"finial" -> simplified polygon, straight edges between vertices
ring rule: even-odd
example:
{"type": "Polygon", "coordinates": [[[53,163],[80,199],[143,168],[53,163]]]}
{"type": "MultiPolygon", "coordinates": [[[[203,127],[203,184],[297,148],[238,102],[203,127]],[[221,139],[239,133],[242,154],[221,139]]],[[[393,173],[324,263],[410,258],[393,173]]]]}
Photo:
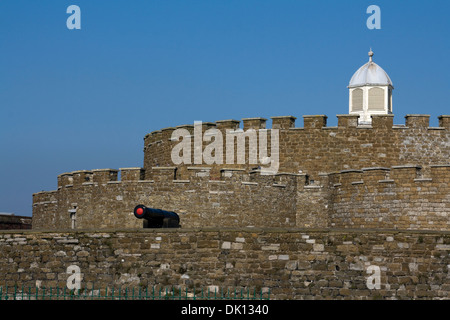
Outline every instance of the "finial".
{"type": "Polygon", "coordinates": [[[374,54],[374,53],[370,47],[370,50],[368,54],[370,58],[369,59],[370,62],[372,62],[372,58],[374,54]]]}

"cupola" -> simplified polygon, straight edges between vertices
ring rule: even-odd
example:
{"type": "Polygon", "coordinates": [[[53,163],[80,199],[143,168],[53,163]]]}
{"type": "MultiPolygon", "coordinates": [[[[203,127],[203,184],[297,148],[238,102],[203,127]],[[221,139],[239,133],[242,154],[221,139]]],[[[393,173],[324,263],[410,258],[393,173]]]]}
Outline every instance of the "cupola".
{"type": "Polygon", "coordinates": [[[391,80],[385,71],[373,61],[373,57],[374,53],[370,49],[369,56],[369,61],[357,70],[352,77],[348,86],[349,90],[349,114],[360,114],[359,123],[362,124],[371,124],[371,115],[392,114],[392,91],[394,88],[391,80]]]}

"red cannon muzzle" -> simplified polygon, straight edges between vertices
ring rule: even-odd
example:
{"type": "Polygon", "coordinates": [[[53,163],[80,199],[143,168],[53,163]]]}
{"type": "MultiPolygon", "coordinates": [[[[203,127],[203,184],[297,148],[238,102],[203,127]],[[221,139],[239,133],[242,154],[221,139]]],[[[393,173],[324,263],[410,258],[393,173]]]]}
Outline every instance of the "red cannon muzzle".
{"type": "Polygon", "coordinates": [[[179,228],[180,226],[179,224],[180,220],[178,214],[174,212],[151,208],[147,207],[143,205],[137,205],[134,209],[134,214],[136,218],[140,219],[144,219],[144,228],[179,228]]]}

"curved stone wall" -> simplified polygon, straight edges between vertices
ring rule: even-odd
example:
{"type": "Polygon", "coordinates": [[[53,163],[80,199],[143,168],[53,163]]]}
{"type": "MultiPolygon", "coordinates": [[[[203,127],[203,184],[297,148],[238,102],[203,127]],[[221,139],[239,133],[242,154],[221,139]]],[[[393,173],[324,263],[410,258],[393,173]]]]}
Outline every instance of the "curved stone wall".
{"type": "MultiPolygon", "coordinates": [[[[409,164],[421,164],[426,172],[430,164],[447,164],[450,152],[450,116],[439,116],[439,127],[429,127],[429,115],[407,115],[403,125],[394,125],[394,115],[383,115],[373,116],[372,125],[358,125],[358,115],[338,115],[338,127],[327,127],[327,116],[323,115],[303,116],[304,127],[295,127],[295,116],[272,117],[272,129],[279,129],[279,172],[306,172],[314,179],[318,179],[318,174],[356,168],[375,167],[388,167],[409,164]]],[[[189,131],[191,139],[191,150],[190,164],[180,164],[178,173],[182,180],[187,166],[194,166],[194,147],[199,148],[199,142],[194,146],[194,124],[156,130],[146,135],[144,139],[144,168],[149,176],[152,167],[163,166],[173,166],[171,155],[172,150],[180,141],[172,139],[173,132],[180,128],[189,131]]],[[[237,154],[235,152],[233,163],[227,163],[226,155],[224,150],[222,165],[213,165],[211,175],[219,178],[220,168],[224,166],[250,170],[259,164],[251,164],[248,158],[249,142],[246,143],[246,164],[238,164],[237,154]]],[[[220,131],[225,138],[228,130],[239,129],[240,121],[234,120],[225,120],[214,123],[202,123],[202,136],[209,129],[214,128],[220,131]]],[[[248,118],[242,120],[244,133],[250,129],[271,131],[266,126],[266,118],[248,118]]],[[[271,143],[270,134],[268,134],[268,154],[270,157],[271,143]]],[[[201,148],[205,148],[210,142],[203,142],[201,148]]],[[[207,165],[201,162],[200,166],[207,165]]]]}

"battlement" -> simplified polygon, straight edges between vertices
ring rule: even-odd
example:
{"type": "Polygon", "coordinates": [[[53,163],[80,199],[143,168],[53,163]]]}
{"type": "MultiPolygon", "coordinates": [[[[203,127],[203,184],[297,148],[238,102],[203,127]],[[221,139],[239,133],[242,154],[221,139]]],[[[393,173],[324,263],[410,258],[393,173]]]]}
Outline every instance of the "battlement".
{"type": "Polygon", "coordinates": [[[285,172],[269,173],[258,170],[248,170],[237,168],[220,168],[220,179],[211,179],[210,173],[213,167],[187,167],[188,175],[180,178],[177,174],[178,167],[153,167],[150,174],[152,179],[145,180],[145,169],[139,167],[112,169],[79,170],[58,175],[58,190],[52,191],[43,191],[34,194],[35,199],[46,199],[54,195],[60,189],[94,185],[95,186],[122,183],[147,183],[160,184],[164,183],[183,184],[190,184],[196,185],[201,181],[211,183],[241,183],[241,185],[254,186],[262,185],[266,186],[285,187],[291,184],[300,190],[309,190],[321,188],[339,188],[362,185],[361,187],[377,184],[397,184],[401,185],[408,184],[432,183],[441,184],[450,180],[450,164],[436,164],[430,165],[428,175],[423,175],[422,166],[409,164],[390,167],[376,167],[342,170],[338,172],[321,173],[317,181],[310,180],[310,176],[306,173],[295,173],[285,172]],[[119,172],[121,177],[119,180],[119,172]]]}
{"type": "Polygon", "coordinates": [[[155,167],[150,170],[151,179],[143,180],[144,168],[131,168],[84,170],[65,173],[58,176],[58,191],[36,193],[33,197],[33,206],[34,228],[69,228],[76,216],[76,225],[81,228],[139,228],[141,223],[132,214],[135,206],[141,204],[179,213],[182,217],[183,226],[188,227],[211,226],[238,226],[243,223],[247,226],[266,226],[289,227],[295,226],[295,202],[289,201],[295,198],[297,180],[305,182],[304,175],[281,173],[267,176],[256,170],[249,172],[233,168],[221,168],[221,179],[211,179],[210,172],[212,167],[187,167],[186,176],[177,176],[177,167],[155,167]],[[51,209],[47,204],[50,198],[54,199],[51,209]]]}
{"type": "MultiPolygon", "coordinates": [[[[105,169],[83,170],[68,172],[58,175],[58,190],[68,188],[94,185],[95,186],[111,184],[136,182],[149,183],[162,183],[169,182],[177,184],[180,183],[196,183],[200,181],[206,181],[210,183],[227,182],[235,182],[240,181],[244,185],[256,185],[260,184],[269,185],[271,184],[278,187],[282,184],[294,180],[287,177],[297,177],[296,179],[306,185],[308,185],[307,174],[299,174],[282,172],[274,173],[263,173],[259,170],[246,171],[245,169],[233,168],[220,168],[220,179],[211,179],[210,173],[213,167],[187,167],[187,176],[180,177],[177,173],[178,168],[174,166],[171,167],[152,167],[150,173],[151,179],[144,179],[145,175],[145,169],[138,167],[114,169],[105,169]]],[[[53,191],[35,193],[34,196],[57,192],[57,190],[53,191]]]]}
{"type": "Polygon", "coordinates": [[[410,165],[394,166],[390,168],[379,167],[373,168],[365,168],[361,170],[345,170],[330,175],[330,194],[332,199],[330,221],[332,227],[390,228],[399,229],[416,229],[449,230],[450,224],[448,217],[450,210],[450,163],[440,165],[430,165],[430,170],[424,175],[421,165],[410,165]]]}
{"type": "Polygon", "coordinates": [[[450,164],[443,164],[441,165],[430,165],[430,171],[429,175],[425,176],[422,171],[422,166],[418,165],[410,165],[394,166],[391,168],[379,167],[367,168],[363,168],[360,170],[342,170],[342,171],[330,174],[331,179],[333,186],[338,188],[347,185],[364,185],[376,183],[386,184],[387,183],[399,184],[418,183],[441,183],[443,179],[448,179],[450,176],[450,164]]]}
{"type": "MultiPolygon", "coordinates": [[[[414,128],[430,129],[431,130],[439,128],[444,130],[450,128],[450,115],[442,115],[438,117],[439,123],[439,127],[429,127],[429,123],[430,115],[414,114],[409,114],[405,116],[405,121],[403,125],[400,124],[394,125],[394,114],[378,115],[372,115],[372,125],[358,124],[359,115],[353,114],[337,114],[338,126],[327,127],[327,122],[328,116],[324,115],[303,115],[303,127],[295,127],[297,118],[293,116],[277,116],[271,117],[272,121],[272,128],[267,127],[267,119],[259,117],[251,118],[243,118],[241,121],[233,119],[225,120],[220,120],[213,122],[202,122],[202,130],[203,132],[211,128],[216,128],[220,130],[228,129],[233,130],[239,129],[242,121],[243,130],[253,129],[257,130],[262,129],[296,130],[307,129],[321,129],[325,130],[329,129],[350,128],[379,129],[397,129],[401,128],[405,129],[414,128]]],[[[193,136],[194,125],[190,124],[186,124],[153,131],[147,134],[144,139],[148,143],[160,143],[164,141],[171,140],[171,133],[177,129],[187,129],[193,136]]]]}
{"type": "Polygon", "coordinates": [[[57,190],[33,193],[32,231],[0,232],[0,286],[0,297],[17,299],[45,297],[45,288],[69,287],[73,266],[79,268],[77,285],[84,296],[111,296],[136,297],[135,289],[147,288],[159,290],[159,298],[176,298],[178,292],[198,298],[200,287],[215,293],[234,288],[234,294],[259,291],[260,298],[291,299],[401,299],[405,298],[450,299],[450,115],[439,115],[437,126],[430,126],[430,114],[408,114],[398,123],[392,113],[392,82],[386,72],[374,62],[371,49],[368,62],[359,68],[349,82],[349,114],[336,114],[337,125],[330,125],[328,115],[294,115],[221,120],[169,126],[149,132],[143,139],[144,162],[135,167],[78,170],[57,175],[57,190]],[[153,223],[163,217],[158,209],[166,210],[164,222],[153,223]]]}
{"type": "Polygon", "coordinates": [[[439,116],[439,127],[429,127],[429,115],[407,114],[403,125],[394,124],[394,115],[373,115],[371,125],[360,123],[358,114],[337,115],[338,126],[327,126],[327,115],[303,115],[303,127],[296,127],[296,116],[271,116],[272,128],[267,127],[267,118],[245,118],[240,121],[233,119],[197,123],[164,128],[147,134],[144,139],[144,167],[109,169],[79,170],[58,175],[58,187],[56,191],[33,194],[33,224],[35,228],[69,228],[74,225],[85,228],[138,228],[142,227],[132,214],[136,204],[177,212],[180,216],[182,227],[254,226],[261,227],[284,227],[388,228],[422,230],[450,230],[448,215],[450,211],[450,162],[450,115],[439,116]],[[215,159],[206,161],[204,155],[213,142],[222,142],[224,149],[214,149],[215,159]],[[182,161],[175,163],[171,155],[174,149],[183,153],[182,161]],[[272,155],[278,163],[274,170],[268,171],[268,164],[273,160],[272,155]],[[245,134],[237,138],[236,132],[245,134]],[[175,148],[183,142],[182,148],[175,148]]]}
{"type": "Polygon", "coordinates": [[[187,167],[212,165],[211,174],[212,179],[220,179],[220,168],[226,166],[250,171],[254,167],[263,166],[262,160],[256,157],[256,152],[260,151],[262,138],[266,139],[267,158],[274,152],[279,155],[279,172],[308,172],[312,180],[318,181],[320,173],[345,170],[353,168],[394,166],[406,163],[420,163],[427,172],[431,163],[446,163],[450,149],[450,116],[446,115],[439,116],[439,127],[429,127],[429,115],[406,114],[404,124],[394,124],[394,115],[373,115],[371,124],[359,124],[359,115],[349,114],[341,114],[337,116],[338,121],[337,126],[327,126],[328,117],[324,115],[303,115],[303,127],[296,127],[296,116],[271,116],[272,124],[270,128],[266,118],[245,118],[240,121],[232,119],[201,123],[201,127],[194,124],[166,128],[148,133],[144,139],[144,159],[145,179],[149,180],[153,167],[173,167],[172,152],[177,145],[187,139],[191,145],[190,152],[177,167],[177,175],[187,176],[187,167]],[[195,150],[205,150],[213,143],[210,136],[214,136],[217,132],[222,133],[222,157],[211,164],[202,158],[195,158],[195,150]],[[272,129],[278,130],[277,140],[273,141],[272,129]],[[245,144],[245,152],[237,153],[241,144],[245,144]],[[245,135],[241,139],[232,133],[239,132],[245,135]],[[255,130],[260,132],[252,136],[249,130],[255,130]],[[185,130],[175,132],[178,128],[185,130]]]}
{"type": "MultiPolygon", "coordinates": [[[[267,125],[267,119],[258,117],[254,118],[245,118],[241,121],[233,119],[225,120],[219,120],[215,122],[201,122],[201,133],[203,134],[209,129],[217,129],[224,134],[230,130],[239,130],[241,123],[244,131],[251,129],[258,130],[262,129],[267,130],[275,129],[292,134],[302,131],[322,131],[339,133],[343,129],[350,130],[357,129],[370,130],[370,132],[384,131],[389,130],[402,131],[402,135],[410,133],[415,136],[417,130],[426,130],[431,132],[436,131],[444,131],[448,136],[448,131],[450,127],[450,115],[439,115],[439,127],[429,127],[429,115],[410,114],[406,115],[404,124],[394,124],[394,115],[390,114],[384,115],[372,115],[372,122],[370,125],[358,123],[359,115],[351,114],[338,114],[338,126],[327,126],[327,120],[329,118],[325,115],[307,115],[303,116],[303,127],[296,127],[296,117],[292,116],[279,116],[271,117],[272,123],[271,129],[267,125]]],[[[194,124],[187,124],[174,127],[169,127],[153,131],[147,134],[144,138],[144,152],[150,149],[162,149],[154,155],[157,157],[164,153],[169,153],[171,148],[167,146],[167,142],[174,144],[175,140],[172,137],[173,132],[178,129],[186,129],[190,138],[194,137],[194,124]]],[[[164,158],[167,162],[168,155],[164,154],[164,158]]]]}
{"type": "MultiPolygon", "coordinates": [[[[142,204],[179,213],[184,226],[190,227],[211,226],[244,226],[371,228],[450,230],[450,224],[447,215],[450,210],[450,163],[430,164],[429,170],[424,172],[422,165],[410,164],[387,167],[370,167],[359,169],[348,169],[329,173],[321,172],[314,181],[308,173],[280,172],[269,174],[258,169],[248,170],[230,167],[220,167],[220,177],[210,176],[214,166],[189,166],[183,175],[178,174],[178,167],[152,167],[148,172],[140,167],[113,169],[81,170],[58,175],[58,190],[33,194],[34,217],[39,221],[58,226],[69,224],[69,213],[76,209],[78,223],[85,228],[120,227],[139,228],[139,222],[131,216],[134,206],[142,204]],[[143,179],[147,175],[152,179],[143,179]]],[[[38,223],[34,225],[37,229],[44,227],[38,223]]]]}

